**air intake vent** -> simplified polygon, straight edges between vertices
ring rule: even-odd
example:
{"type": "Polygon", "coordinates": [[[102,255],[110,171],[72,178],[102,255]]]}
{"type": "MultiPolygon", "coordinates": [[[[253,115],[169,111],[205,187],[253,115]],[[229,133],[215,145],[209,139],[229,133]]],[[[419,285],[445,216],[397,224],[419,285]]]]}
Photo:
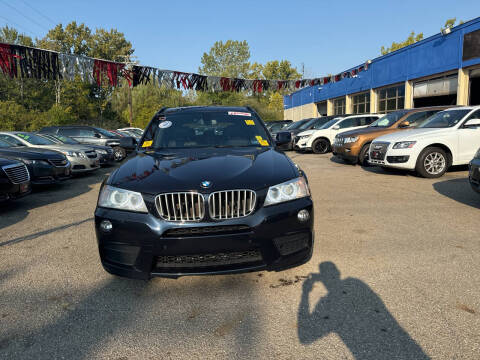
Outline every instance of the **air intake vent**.
{"type": "Polygon", "coordinates": [[[210,217],[215,220],[230,219],[244,217],[249,215],[254,211],[256,200],[256,195],[254,191],[250,190],[229,190],[227,191],[221,191],[210,194],[209,199],[209,209],[210,217]]]}
{"type": "Polygon", "coordinates": [[[16,164],[12,165],[4,166],[3,169],[5,172],[10,181],[14,184],[19,184],[24,183],[30,180],[30,176],[27,167],[23,164],[16,164]]]}
{"type": "Polygon", "coordinates": [[[156,197],[155,202],[158,213],[161,218],[168,221],[199,221],[203,219],[205,212],[204,199],[201,194],[193,192],[180,192],[176,193],[171,193],[161,194],[156,197]]]}

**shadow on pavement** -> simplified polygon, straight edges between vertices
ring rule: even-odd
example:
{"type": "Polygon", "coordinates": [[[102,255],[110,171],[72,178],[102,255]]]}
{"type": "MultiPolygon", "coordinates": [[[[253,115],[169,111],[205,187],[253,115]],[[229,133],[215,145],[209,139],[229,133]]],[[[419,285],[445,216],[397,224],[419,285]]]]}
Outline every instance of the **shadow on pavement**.
{"type": "Polygon", "coordinates": [[[433,184],[433,188],[439,193],[456,201],[476,208],[480,209],[480,197],[477,193],[473,191],[467,178],[459,178],[438,182],[433,184]]]}
{"type": "MultiPolygon", "coordinates": [[[[205,350],[211,354],[218,351],[218,356],[225,357],[226,352],[242,354],[241,358],[255,358],[256,345],[261,332],[259,325],[263,319],[257,310],[257,301],[252,280],[245,276],[231,276],[222,278],[198,277],[183,281],[159,278],[149,281],[143,281],[114,277],[109,277],[86,296],[77,300],[69,293],[55,294],[55,288],[35,295],[37,303],[48,300],[50,310],[54,307],[58,308],[58,316],[48,316],[51,322],[39,327],[35,320],[36,316],[46,319],[42,309],[36,309],[27,315],[23,325],[17,321],[15,327],[0,332],[0,358],[24,358],[47,359],[59,358],[72,359],[109,358],[145,358],[145,354],[157,354],[157,358],[176,358],[175,354],[185,354],[186,350],[200,349],[193,345],[207,344],[205,350]],[[132,350],[130,354],[123,351],[132,350]]],[[[5,301],[16,301],[13,297],[18,294],[7,294],[5,301]]],[[[192,358],[198,358],[199,352],[192,358]]]]}
{"type": "Polygon", "coordinates": [[[310,344],[331,333],[336,333],[342,340],[356,359],[430,359],[420,347],[398,323],[386,307],[379,296],[366,284],[359,279],[351,278],[341,279],[339,269],[331,262],[324,262],[319,265],[320,272],[309,276],[304,282],[302,296],[298,312],[298,336],[301,344],[310,344]],[[328,294],[318,300],[312,312],[310,312],[309,295],[315,282],[321,282],[326,287],[328,294]]]}
{"type": "Polygon", "coordinates": [[[28,216],[30,210],[50,204],[70,199],[88,192],[92,189],[92,185],[96,184],[102,181],[116,167],[102,168],[92,173],[74,177],[73,178],[59,184],[35,188],[33,193],[23,198],[0,205],[0,229],[7,227],[23,220],[28,216]]]}

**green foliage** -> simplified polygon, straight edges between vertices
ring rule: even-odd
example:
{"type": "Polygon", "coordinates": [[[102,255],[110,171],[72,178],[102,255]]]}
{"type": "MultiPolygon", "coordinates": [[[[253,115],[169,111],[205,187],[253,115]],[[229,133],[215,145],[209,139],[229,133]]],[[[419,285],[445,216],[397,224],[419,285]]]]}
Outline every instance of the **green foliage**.
{"type": "Polygon", "coordinates": [[[423,33],[416,34],[414,33],[416,32],[412,31],[406,40],[402,42],[396,43],[398,42],[392,42],[392,44],[389,48],[385,48],[383,45],[381,48],[381,54],[384,55],[402,48],[406,46],[410,45],[423,39],[423,33]]]}
{"type": "MultiPolygon", "coordinates": [[[[454,28],[452,27],[456,26],[456,18],[451,18],[446,20],[445,25],[439,30],[442,32],[447,29],[450,28],[454,28]]],[[[460,25],[464,23],[463,19],[462,21],[461,19],[457,25],[460,25]]]]}
{"type": "Polygon", "coordinates": [[[262,74],[265,79],[274,80],[276,79],[289,80],[301,79],[301,74],[298,73],[297,69],[292,67],[290,62],[286,60],[279,61],[275,60],[274,61],[270,61],[266,63],[263,67],[262,74]]]}
{"type": "Polygon", "coordinates": [[[199,73],[202,74],[216,76],[229,77],[244,78],[248,76],[250,67],[249,59],[250,57],[249,44],[245,41],[227,40],[226,42],[220,41],[216,41],[208,53],[204,53],[201,59],[201,62],[203,66],[199,67],[199,73]]]}
{"type": "Polygon", "coordinates": [[[34,44],[32,38],[24,34],[20,34],[15,28],[11,28],[7,26],[0,28],[0,42],[1,42],[26,46],[33,46],[34,44]]]}

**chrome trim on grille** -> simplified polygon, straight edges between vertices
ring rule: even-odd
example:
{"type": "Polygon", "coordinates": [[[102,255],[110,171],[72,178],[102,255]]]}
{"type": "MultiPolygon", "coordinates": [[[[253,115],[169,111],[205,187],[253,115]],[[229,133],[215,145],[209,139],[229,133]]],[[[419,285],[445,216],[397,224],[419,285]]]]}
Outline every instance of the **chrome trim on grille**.
{"type": "Polygon", "coordinates": [[[166,193],[157,195],[155,199],[155,203],[159,216],[163,219],[169,221],[199,221],[203,219],[205,215],[205,211],[204,198],[202,194],[195,192],[177,192],[175,193],[166,193]]]}
{"type": "Polygon", "coordinates": [[[48,159],[48,162],[52,164],[53,166],[60,167],[64,167],[68,165],[68,161],[65,159],[59,160],[61,159],[48,159]]]}
{"type": "Polygon", "coordinates": [[[250,215],[255,208],[256,202],[256,195],[255,191],[244,189],[220,191],[209,194],[208,200],[210,217],[215,220],[231,219],[244,217],[250,215]]]}
{"type": "Polygon", "coordinates": [[[2,168],[11,182],[14,184],[19,184],[24,183],[30,181],[30,175],[28,170],[25,164],[13,164],[11,165],[3,166],[2,168]]]}

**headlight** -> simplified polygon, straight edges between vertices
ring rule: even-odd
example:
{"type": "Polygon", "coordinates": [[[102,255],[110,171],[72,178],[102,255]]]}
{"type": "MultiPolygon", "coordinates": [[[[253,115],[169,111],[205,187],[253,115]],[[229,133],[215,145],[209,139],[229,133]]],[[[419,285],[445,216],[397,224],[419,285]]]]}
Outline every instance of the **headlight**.
{"type": "Polygon", "coordinates": [[[269,187],[267,194],[264,204],[266,206],[272,205],[300,198],[310,196],[310,191],[304,177],[300,177],[274,186],[269,187]]]}
{"type": "Polygon", "coordinates": [[[75,157],[77,156],[75,152],[71,151],[62,151],[63,154],[70,157],[75,157]]]}
{"type": "Polygon", "coordinates": [[[99,154],[106,155],[107,153],[107,151],[100,149],[96,149],[98,150],[94,150],[99,154]]]}
{"type": "Polygon", "coordinates": [[[358,140],[358,136],[354,136],[356,137],[345,137],[344,139],[344,143],[352,143],[357,141],[358,140]]]}
{"type": "Polygon", "coordinates": [[[124,210],[147,213],[148,211],[144,202],[142,195],[139,193],[131,191],[118,188],[112,186],[106,185],[101,190],[98,202],[98,206],[103,207],[124,210]]]}
{"type": "Polygon", "coordinates": [[[307,139],[311,137],[311,135],[304,135],[299,137],[300,140],[307,139]]]}
{"type": "Polygon", "coordinates": [[[82,152],[75,152],[76,156],[79,157],[83,158],[87,158],[86,154],[82,152]]]}
{"type": "Polygon", "coordinates": [[[415,145],[416,141],[405,141],[401,142],[398,142],[394,144],[393,149],[402,149],[411,148],[415,145]]]}

